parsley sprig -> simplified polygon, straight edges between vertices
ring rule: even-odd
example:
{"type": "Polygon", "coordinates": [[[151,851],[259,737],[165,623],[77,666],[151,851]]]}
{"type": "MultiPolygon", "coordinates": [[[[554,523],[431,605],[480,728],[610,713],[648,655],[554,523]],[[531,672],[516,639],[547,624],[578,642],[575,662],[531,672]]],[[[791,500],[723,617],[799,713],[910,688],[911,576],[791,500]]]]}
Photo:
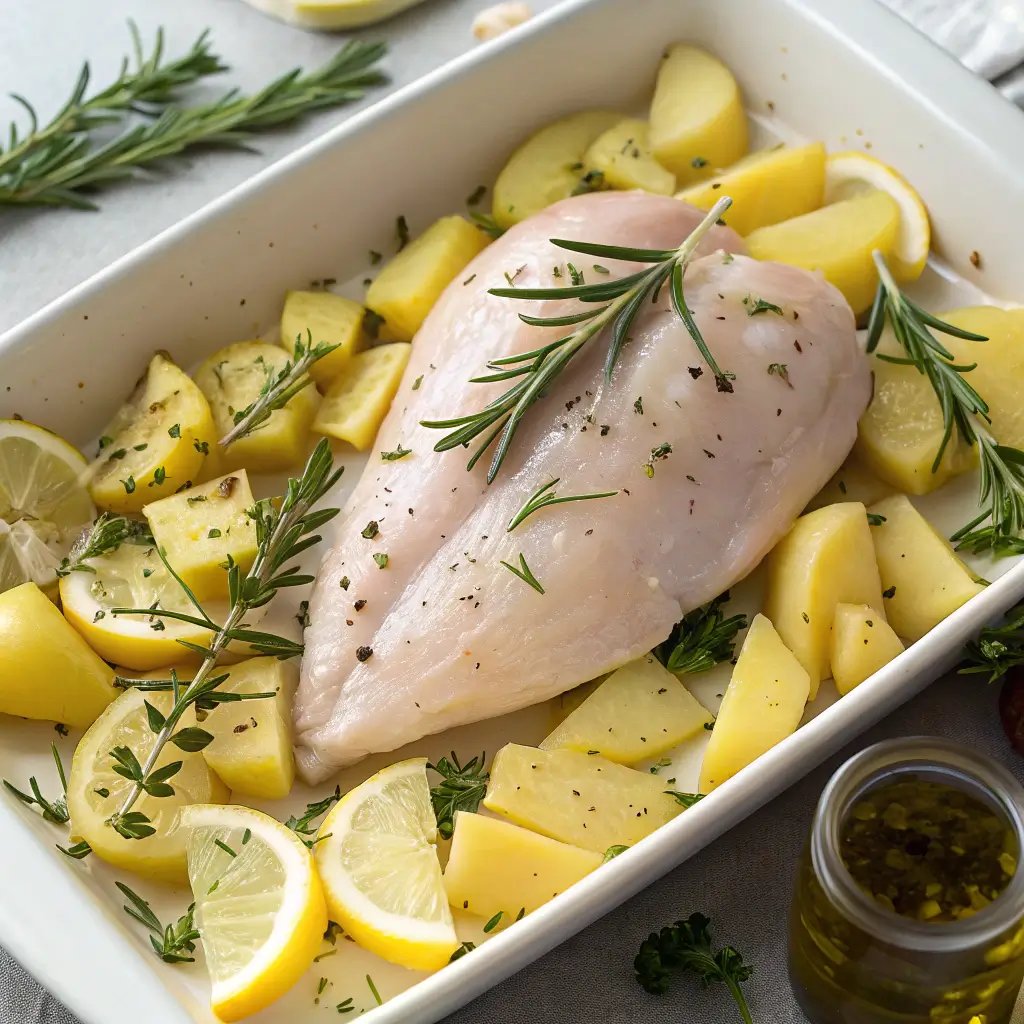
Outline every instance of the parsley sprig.
{"type": "Polygon", "coordinates": [[[451,838],[454,831],[455,813],[460,810],[475,812],[486,794],[490,774],[484,769],[485,752],[462,765],[453,750],[449,757],[441,757],[436,764],[427,764],[429,768],[441,776],[441,782],[431,788],[430,794],[440,836],[445,839],[451,838]]]}
{"type": "MultiPolygon", "coordinates": [[[[284,566],[322,538],[313,532],[337,515],[338,509],[312,510],[341,477],[342,469],[334,470],[329,442],[322,438],[311,455],[300,478],[290,480],[280,507],[264,499],[248,512],[256,527],[257,554],[250,570],[243,576],[237,564],[230,562],[227,570],[229,610],[223,626],[215,622],[169,563],[163,550],[157,550],[166,568],[181,587],[197,614],[161,610],[160,614],[209,630],[212,636],[208,647],[183,640],[176,641],[203,659],[190,683],[180,686],[175,672],[171,674],[172,707],[167,716],[146,701],[148,724],[156,738],[144,762],[127,746],[119,746],[110,751],[114,764],[113,770],[132,783],[123,803],[107,822],[124,838],[143,839],[155,833],[147,815],[132,808],[143,792],[158,798],[175,794],[171,780],[184,763],[176,760],[157,768],[156,763],[168,742],[188,752],[200,751],[214,739],[210,733],[196,726],[177,728],[187,709],[210,701],[226,674],[215,675],[213,670],[232,640],[247,644],[252,650],[284,660],[302,655],[302,644],[274,634],[250,629],[245,619],[251,611],[269,603],[280,589],[312,583],[313,577],[298,573],[298,565],[284,566]]],[[[153,609],[116,608],[114,614],[152,616],[153,609]]],[[[168,682],[160,679],[160,689],[168,682]]]]}
{"type": "Polygon", "coordinates": [[[686,614],[674,628],[668,639],[652,652],[675,675],[694,674],[709,670],[719,663],[730,660],[734,656],[736,635],[747,626],[746,616],[739,614],[726,618],[721,607],[730,600],[728,590],[709,603],[686,614]]]}
{"type": "Polygon", "coordinates": [[[655,995],[665,995],[668,991],[673,970],[682,970],[694,973],[704,988],[716,983],[724,984],[737,1004],[744,1024],[753,1023],[740,985],[749,979],[753,969],[751,965],[744,964],[742,955],[731,946],[722,947],[716,954],[711,948],[710,919],[699,913],[694,913],[687,919],[653,933],[642,944],[634,962],[636,979],[645,990],[655,995]]]}
{"type": "Polygon", "coordinates": [[[610,327],[611,336],[605,363],[605,377],[609,381],[636,316],[646,301],[654,301],[667,283],[672,304],[714,376],[719,391],[732,392],[734,375],[719,368],[686,304],[683,287],[685,272],[701,239],[731,205],[731,199],[723,196],[676,250],[652,250],[552,239],[553,244],[565,250],[605,258],[652,264],[651,268],[614,280],[588,285],[577,279],[571,286],[548,288],[494,288],[488,293],[500,297],[524,300],[576,299],[592,307],[571,315],[553,317],[519,316],[525,324],[544,327],[574,327],[573,331],[532,351],[491,361],[487,366],[493,373],[471,379],[471,383],[488,383],[522,378],[480,411],[459,417],[421,423],[428,428],[450,430],[433,448],[441,453],[481,439],[466,468],[470,469],[496,443],[486,479],[492,483],[500,470],[518,428],[530,408],[551,389],[555,380],[583,348],[610,327]]]}

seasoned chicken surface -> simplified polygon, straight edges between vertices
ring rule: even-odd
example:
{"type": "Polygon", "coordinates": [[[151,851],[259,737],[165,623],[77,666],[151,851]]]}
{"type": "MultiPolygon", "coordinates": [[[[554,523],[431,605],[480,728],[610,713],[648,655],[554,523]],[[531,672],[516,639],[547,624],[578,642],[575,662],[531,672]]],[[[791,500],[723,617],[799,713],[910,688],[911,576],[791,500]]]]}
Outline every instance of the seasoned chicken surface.
{"type": "MultiPolygon", "coordinates": [[[[845,458],[870,395],[870,374],[846,300],[817,274],[744,257],[742,240],[727,228],[711,229],[686,277],[686,300],[718,365],[735,375],[734,393],[721,393],[665,294],[639,312],[609,386],[602,375],[608,337],[591,342],[529,413],[494,484],[486,485],[486,458],[470,473],[465,448],[438,455],[431,450],[441,434],[418,423],[476,412],[509,385],[466,383],[495,358],[533,349],[566,330],[526,326],[517,313],[552,316],[579,309],[573,300],[522,302],[487,295],[490,286],[558,286],[568,254],[548,241],[557,237],[637,247],[674,248],[697,225],[703,213],[673,199],[639,193],[604,193],[567,200],[516,226],[481,254],[444,294],[415,339],[412,359],[367,468],[342,517],[337,545],[324,559],[312,601],[295,716],[299,763],[306,780],[317,781],[370,752],[392,750],[424,735],[535,704],[639,656],[664,639],[681,616],[748,575],[845,458]],[[535,512],[511,533],[507,523],[539,487],[557,477],[558,495],[619,491],[614,497],[561,504],[535,512]],[[520,565],[521,553],[545,592],[541,594],[500,564],[520,565]],[[396,462],[378,461],[376,450],[395,449],[400,441],[412,454],[396,462]],[[388,553],[387,568],[379,569],[373,553],[388,553]]],[[[640,266],[607,260],[609,274],[622,277],[640,266]]],[[[589,283],[599,276],[589,256],[576,258],[589,283]]]]}

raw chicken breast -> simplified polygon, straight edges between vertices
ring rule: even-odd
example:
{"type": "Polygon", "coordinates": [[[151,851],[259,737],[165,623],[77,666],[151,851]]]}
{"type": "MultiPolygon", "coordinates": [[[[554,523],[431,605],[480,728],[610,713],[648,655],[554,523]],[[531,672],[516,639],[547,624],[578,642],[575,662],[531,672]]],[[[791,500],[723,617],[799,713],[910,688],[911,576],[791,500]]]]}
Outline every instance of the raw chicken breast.
{"type": "MultiPolygon", "coordinates": [[[[395,463],[371,461],[346,510],[337,545],[324,561],[312,601],[295,719],[302,775],[314,782],[370,752],[395,749],[421,736],[537,703],[639,656],[664,639],[682,614],[717,595],[752,570],[846,456],[870,394],[870,372],[856,339],[852,313],[841,295],[816,274],[719,252],[692,263],[686,278],[687,302],[721,368],[736,374],[733,394],[720,393],[666,296],[640,311],[609,387],[602,378],[607,337],[591,343],[529,414],[495,483],[485,486],[486,459],[468,474],[465,449],[438,455],[431,450],[441,433],[418,426],[421,419],[447,418],[479,409],[508,385],[466,384],[491,359],[542,345],[553,330],[523,326],[516,314],[554,315],[577,304],[518,302],[485,294],[509,275],[520,286],[550,285],[566,254],[549,243],[552,236],[658,249],[678,245],[702,214],[675,200],[638,193],[604,193],[565,201],[517,226],[483,253],[446,292],[415,340],[413,359],[376,447],[386,451],[401,442],[414,453],[395,463]],[[509,534],[506,525],[533,492],[557,476],[559,495],[618,490],[616,497],[553,506],[535,513],[509,534]],[[545,591],[542,595],[500,565],[519,563],[521,552],[545,591]],[[371,519],[380,526],[372,539],[360,534],[371,519]],[[754,312],[759,298],[783,310],[754,312]],[[378,569],[374,552],[388,553],[388,568],[378,569]],[[786,364],[785,374],[767,372],[772,363],[786,364]]],[[[732,232],[714,228],[700,250],[744,248],[732,232]]],[[[611,262],[612,275],[632,273],[637,265],[611,262]]],[[[591,281],[597,276],[588,257],[575,260],[591,281]]]]}

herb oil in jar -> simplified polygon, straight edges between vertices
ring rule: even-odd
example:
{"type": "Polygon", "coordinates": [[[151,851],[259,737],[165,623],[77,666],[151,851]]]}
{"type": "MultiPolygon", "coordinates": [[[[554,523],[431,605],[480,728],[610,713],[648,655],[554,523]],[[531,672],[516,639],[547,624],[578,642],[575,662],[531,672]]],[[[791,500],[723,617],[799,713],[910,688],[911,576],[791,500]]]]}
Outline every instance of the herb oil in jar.
{"type": "Polygon", "coordinates": [[[1017,866],[1024,839],[1024,791],[1007,771],[990,760],[942,740],[921,738],[876,744],[850,760],[833,777],[822,796],[799,868],[790,919],[789,970],[796,999],[814,1024],[1008,1024],[1024,972],[1024,875],[1018,876],[1017,866]]]}

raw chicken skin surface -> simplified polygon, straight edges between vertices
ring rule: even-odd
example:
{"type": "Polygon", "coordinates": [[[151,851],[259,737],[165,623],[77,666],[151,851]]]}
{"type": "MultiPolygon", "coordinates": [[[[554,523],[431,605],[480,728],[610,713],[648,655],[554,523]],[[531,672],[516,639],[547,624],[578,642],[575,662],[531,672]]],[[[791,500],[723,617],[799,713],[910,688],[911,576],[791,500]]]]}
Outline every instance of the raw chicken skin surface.
{"type": "MultiPolygon", "coordinates": [[[[306,780],[318,781],[370,752],[392,750],[425,735],[536,704],[641,655],[663,640],[684,613],[718,595],[753,569],[842,462],[855,440],[857,422],[870,397],[870,374],[846,300],[817,274],[715,250],[743,251],[743,243],[729,229],[713,228],[686,274],[686,297],[709,348],[722,368],[736,375],[733,394],[721,393],[663,290],[657,305],[646,304],[635,320],[610,386],[602,378],[607,335],[591,342],[529,413],[494,484],[485,485],[486,458],[469,474],[465,448],[438,455],[431,450],[441,434],[418,423],[477,411],[508,384],[467,384],[492,359],[534,348],[566,329],[528,328],[516,314],[555,315],[579,308],[576,302],[519,302],[486,295],[509,274],[520,287],[559,285],[551,271],[570,256],[550,243],[552,236],[655,249],[677,246],[703,214],[671,198],[635,193],[603,193],[564,201],[517,226],[483,252],[447,290],[419,332],[402,386],[374,448],[384,451],[402,444],[414,453],[397,462],[370,462],[345,511],[335,547],[324,560],[313,595],[295,716],[299,763],[306,780]],[[559,495],[618,490],[615,497],[542,508],[509,534],[506,525],[533,492],[556,476],[559,495]],[[521,552],[546,592],[540,595],[499,563],[518,565],[521,552]],[[750,315],[758,297],[783,309],[750,315]],[[380,524],[373,540],[360,536],[370,519],[380,524]],[[771,363],[786,364],[789,378],[767,372],[771,363]],[[652,462],[652,450],[667,443],[672,453],[652,462]],[[388,568],[379,570],[372,553],[387,552],[388,568]],[[358,647],[373,649],[363,663],[355,656],[358,647]]],[[[612,275],[633,273],[639,265],[605,260],[612,275]]],[[[598,277],[589,256],[577,259],[589,282],[598,277]]]]}

